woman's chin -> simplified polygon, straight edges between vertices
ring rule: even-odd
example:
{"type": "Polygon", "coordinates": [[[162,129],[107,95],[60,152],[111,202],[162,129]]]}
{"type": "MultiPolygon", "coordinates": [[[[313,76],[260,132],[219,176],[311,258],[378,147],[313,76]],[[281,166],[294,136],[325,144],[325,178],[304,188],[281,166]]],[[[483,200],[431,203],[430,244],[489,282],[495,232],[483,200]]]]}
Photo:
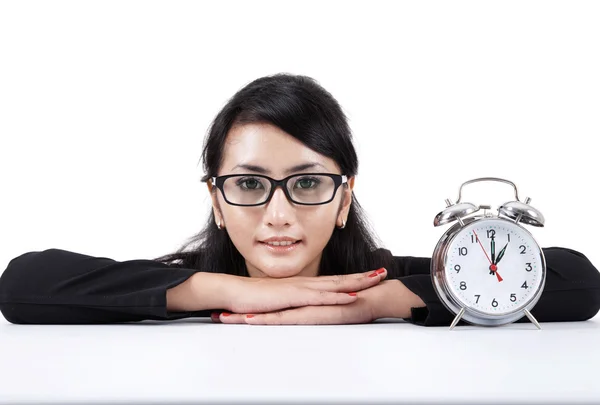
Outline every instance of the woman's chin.
{"type": "Polygon", "coordinates": [[[275,278],[287,278],[296,276],[300,274],[303,270],[303,266],[296,265],[290,262],[290,260],[269,260],[268,263],[263,260],[255,262],[254,268],[264,277],[275,278]]]}
{"type": "Polygon", "coordinates": [[[267,277],[272,278],[287,278],[296,276],[300,274],[302,270],[301,269],[293,268],[288,269],[277,267],[279,268],[268,268],[264,270],[261,270],[263,274],[267,277]]]}

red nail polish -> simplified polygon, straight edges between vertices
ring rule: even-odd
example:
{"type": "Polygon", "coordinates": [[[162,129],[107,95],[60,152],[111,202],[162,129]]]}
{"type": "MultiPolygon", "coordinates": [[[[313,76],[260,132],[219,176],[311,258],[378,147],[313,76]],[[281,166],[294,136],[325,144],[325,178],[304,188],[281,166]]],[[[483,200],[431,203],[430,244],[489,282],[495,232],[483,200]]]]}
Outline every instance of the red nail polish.
{"type": "Polygon", "coordinates": [[[251,314],[249,314],[245,316],[247,317],[245,318],[252,318],[255,316],[251,314]]]}
{"type": "Polygon", "coordinates": [[[372,278],[377,276],[380,274],[376,271],[372,273],[368,276],[368,277],[372,278]]]}
{"type": "Polygon", "coordinates": [[[350,292],[352,293],[348,293],[348,295],[352,296],[356,296],[358,294],[354,292],[350,292]]]}
{"type": "Polygon", "coordinates": [[[385,272],[386,271],[385,268],[381,267],[383,268],[378,269],[376,272],[377,274],[381,274],[385,272]]]}
{"type": "Polygon", "coordinates": [[[227,312],[223,312],[222,315],[222,316],[227,317],[225,316],[230,316],[231,314],[227,312]]]}

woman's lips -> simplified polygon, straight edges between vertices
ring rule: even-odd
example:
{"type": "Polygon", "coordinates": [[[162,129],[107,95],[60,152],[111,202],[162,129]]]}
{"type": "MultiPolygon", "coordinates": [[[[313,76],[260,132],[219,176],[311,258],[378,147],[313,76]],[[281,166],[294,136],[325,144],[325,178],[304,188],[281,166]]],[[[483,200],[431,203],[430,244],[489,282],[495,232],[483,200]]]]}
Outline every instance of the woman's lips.
{"type": "Polygon", "coordinates": [[[279,246],[271,245],[267,243],[263,242],[259,242],[260,244],[266,248],[269,252],[274,253],[288,253],[296,250],[302,242],[301,240],[289,245],[281,245],[279,246]]]}

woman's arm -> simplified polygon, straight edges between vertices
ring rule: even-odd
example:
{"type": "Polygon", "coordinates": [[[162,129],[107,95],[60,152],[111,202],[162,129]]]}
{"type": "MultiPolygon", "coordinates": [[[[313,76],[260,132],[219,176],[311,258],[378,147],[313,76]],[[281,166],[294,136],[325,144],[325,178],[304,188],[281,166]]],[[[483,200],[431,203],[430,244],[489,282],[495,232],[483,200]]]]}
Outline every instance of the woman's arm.
{"type": "Polygon", "coordinates": [[[191,301],[190,290],[180,289],[174,294],[169,294],[174,301],[173,307],[167,306],[167,291],[191,278],[198,271],[191,269],[173,268],[163,263],[149,260],[132,260],[119,262],[109,258],[90,256],[59,249],[50,249],[42,251],[25,253],[11,260],[0,277],[0,311],[9,322],[21,324],[70,324],[107,323],[146,320],[171,320],[194,316],[209,316],[209,311],[184,311],[180,303],[191,301]]]}
{"type": "Polygon", "coordinates": [[[225,308],[227,304],[223,301],[224,293],[224,285],[226,282],[221,274],[204,273],[198,272],[182,283],[167,290],[166,295],[166,306],[168,311],[200,311],[213,310],[216,308],[225,308]]]}
{"type": "Polygon", "coordinates": [[[371,271],[349,277],[333,276],[315,277],[297,277],[285,279],[254,279],[218,273],[206,273],[187,268],[171,267],[163,263],[151,260],[131,260],[120,262],[107,258],[90,256],[58,249],[50,249],[40,252],[29,252],[11,260],[7,268],[0,276],[0,311],[9,322],[21,324],[73,324],[110,323],[147,320],[171,320],[195,316],[208,317],[211,311],[274,311],[292,307],[349,304],[358,300],[355,292],[370,288],[379,283],[386,275],[377,273],[376,277],[369,277],[371,271]]]}
{"type": "MultiPolygon", "coordinates": [[[[560,247],[542,248],[546,259],[547,276],[543,292],[538,302],[530,312],[540,322],[581,321],[590,319],[600,311],[600,273],[582,253],[568,248],[560,247]]],[[[446,309],[435,292],[430,273],[431,258],[409,257],[394,257],[394,264],[389,270],[388,278],[400,281],[402,285],[396,283],[394,291],[386,294],[385,300],[390,303],[390,307],[382,310],[387,314],[410,314],[406,316],[400,316],[407,321],[424,326],[449,326],[455,315],[446,309]],[[411,304],[406,298],[406,288],[422,300],[425,306],[411,304]]],[[[528,318],[524,317],[516,322],[529,322],[528,318]]],[[[457,325],[467,325],[465,321],[460,321],[457,325]]]]}

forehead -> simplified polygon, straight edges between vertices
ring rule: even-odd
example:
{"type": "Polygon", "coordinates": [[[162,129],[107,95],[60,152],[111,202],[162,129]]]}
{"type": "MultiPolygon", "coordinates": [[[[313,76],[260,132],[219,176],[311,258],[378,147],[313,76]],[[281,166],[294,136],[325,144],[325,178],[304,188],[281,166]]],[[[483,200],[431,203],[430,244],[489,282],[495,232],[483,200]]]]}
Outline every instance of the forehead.
{"type": "Polygon", "coordinates": [[[289,168],[300,164],[313,163],[319,164],[324,167],[316,167],[310,171],[335,173],[339,172],[338,166],[333,159],[324,156],[307,147],[301,142],[276,126],[266,123],[253,123],[233,127],[229,132],[225,143],[223,161],[220,174],[240,172],[248,172],[247,169],[233,168],[241,164],[261,166],[267,169],[272,175],[284,175],[289,168]]]}

